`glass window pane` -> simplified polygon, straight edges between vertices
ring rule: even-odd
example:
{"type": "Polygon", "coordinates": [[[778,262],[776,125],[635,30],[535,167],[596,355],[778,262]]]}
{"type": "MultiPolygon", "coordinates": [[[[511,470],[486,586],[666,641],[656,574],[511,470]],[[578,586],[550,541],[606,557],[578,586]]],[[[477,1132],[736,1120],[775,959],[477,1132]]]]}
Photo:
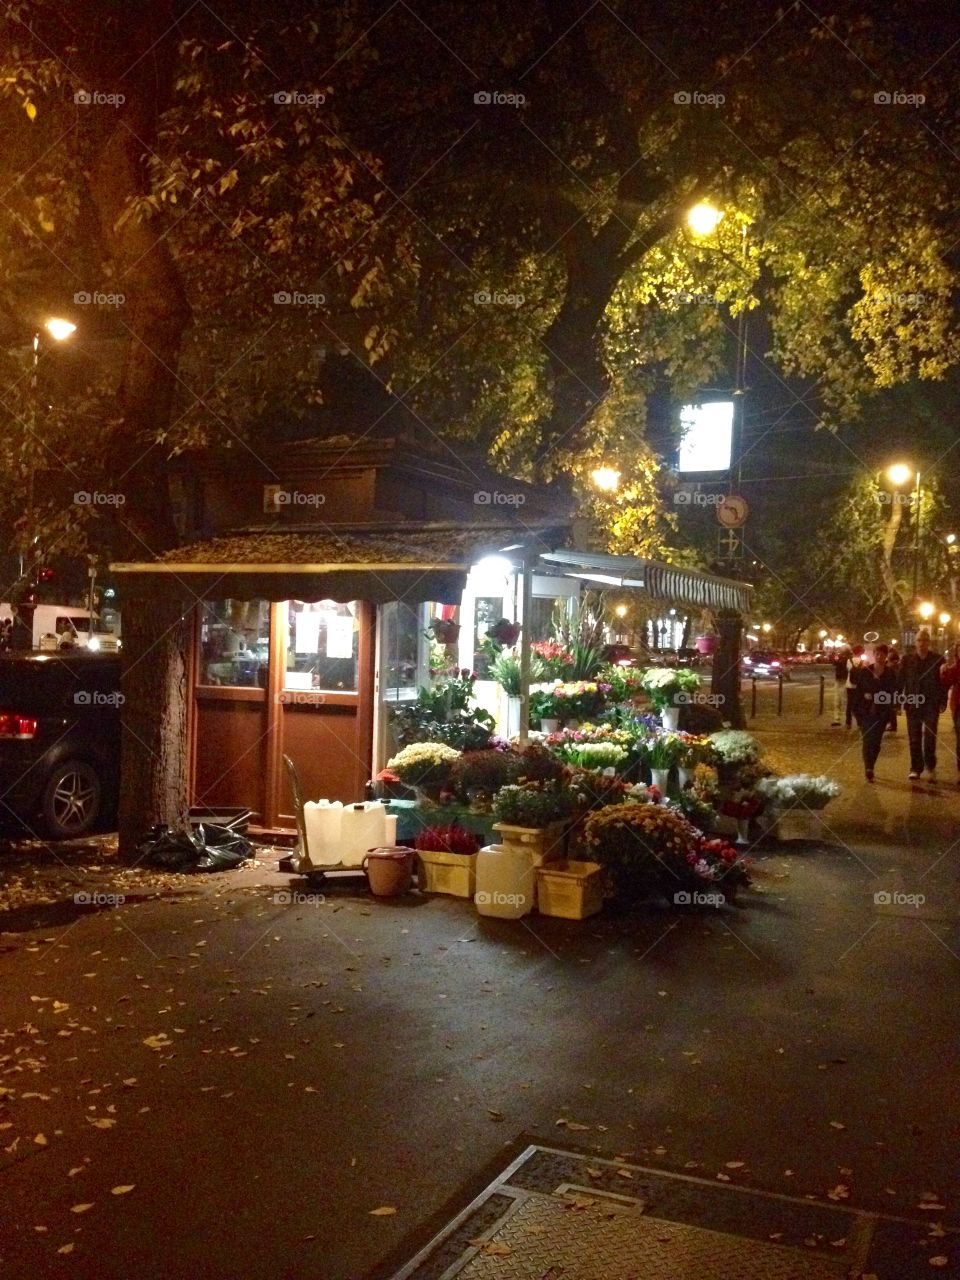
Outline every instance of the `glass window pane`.
{"type": "Polygon", "coordinates": [[[288,613],[288,638],[284,689],[289,690],[357,691],[358,686],[359,602],[343,604],[330,600],[317,602],[288,601],[286,605],[288,613]]]}
{"type": "Polygon", "coordinates": [[[269,650],[270,607],[269,601],[221,600],[204,603],[201,607],[201,635],[200,684],[235,687],[266,687],[269,650]]]}
{"type": "Polygon", "coordinates": [[[391,602],[383,606],[384,628],[384,651],[381,681],[382,695],[385,701],[400,700],[413,697],[417,690],[425,640],[421,606],[397,602],[391,602]]]}
{"type": "Polygon", "coordinates": [[[504,616],[504,597],[477,596],[475,602],[473,670],[480,679],[488,678],[489,659],[481,649],[481,645],[486,636],[488,628],[504,616]]]}

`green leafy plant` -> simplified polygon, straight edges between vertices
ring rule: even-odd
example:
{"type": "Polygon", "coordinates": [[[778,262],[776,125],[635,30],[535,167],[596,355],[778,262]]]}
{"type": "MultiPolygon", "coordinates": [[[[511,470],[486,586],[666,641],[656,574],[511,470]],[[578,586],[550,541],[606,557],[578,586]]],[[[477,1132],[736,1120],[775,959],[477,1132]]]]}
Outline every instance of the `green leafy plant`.
{"type": "MultiPolygon", "coordinates": [[[[519,657],[511,654],[500,654],[490,666],[490,675],[509,696],[519,696],[521,692],[521,665],[519,657]]],[[[531,654],[529,683],[539,683],[544,677],[544,666],[540,659],[531,654]]]]}

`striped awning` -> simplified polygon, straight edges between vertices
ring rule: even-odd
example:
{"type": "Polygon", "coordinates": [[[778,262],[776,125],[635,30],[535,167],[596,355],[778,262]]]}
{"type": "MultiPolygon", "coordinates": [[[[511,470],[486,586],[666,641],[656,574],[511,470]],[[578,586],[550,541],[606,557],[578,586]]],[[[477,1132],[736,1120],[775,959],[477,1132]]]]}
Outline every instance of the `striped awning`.
{"type": "Polygon", "coordinates": [[[749,611],[753,588],[751,584],[706,573],[693,569],[635,557],[566,550],[555,550],[540,554],[544,566],[562,569],[566,574],[592,582],[640,591],[653,600],[686,607],[732,610],[741,613],[749,611]]]}

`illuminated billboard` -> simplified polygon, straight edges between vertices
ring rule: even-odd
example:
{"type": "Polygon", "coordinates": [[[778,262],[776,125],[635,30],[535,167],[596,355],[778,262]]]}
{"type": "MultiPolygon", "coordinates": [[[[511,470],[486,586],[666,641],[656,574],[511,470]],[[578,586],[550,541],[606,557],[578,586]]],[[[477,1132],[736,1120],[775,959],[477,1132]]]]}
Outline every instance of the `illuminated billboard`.
{"type": "Polygon", "coordinates": [[[733,416],[734,406],[732,401],[713,401],[698,405],[688,405],[681,408],[680,421],[682,434],[679,455],[679,472],[700,472],[729,471],[732,447],[733,416]]]}

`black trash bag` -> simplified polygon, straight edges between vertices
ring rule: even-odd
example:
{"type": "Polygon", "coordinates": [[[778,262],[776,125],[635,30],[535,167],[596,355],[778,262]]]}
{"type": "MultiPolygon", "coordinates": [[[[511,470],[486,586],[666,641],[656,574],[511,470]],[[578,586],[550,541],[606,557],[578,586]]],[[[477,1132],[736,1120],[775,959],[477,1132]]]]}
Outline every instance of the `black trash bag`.
{"type": "Polygon", "coordinates": [[[172,832],[167,826],[155,826],[138,847],[139,856],[146,865],[169,871],[186,872],[221,871],[237,867],[252,857],[253,847],[249,840],[226,827],[214,824],[200,824],[195,831],[172,832]]]}

